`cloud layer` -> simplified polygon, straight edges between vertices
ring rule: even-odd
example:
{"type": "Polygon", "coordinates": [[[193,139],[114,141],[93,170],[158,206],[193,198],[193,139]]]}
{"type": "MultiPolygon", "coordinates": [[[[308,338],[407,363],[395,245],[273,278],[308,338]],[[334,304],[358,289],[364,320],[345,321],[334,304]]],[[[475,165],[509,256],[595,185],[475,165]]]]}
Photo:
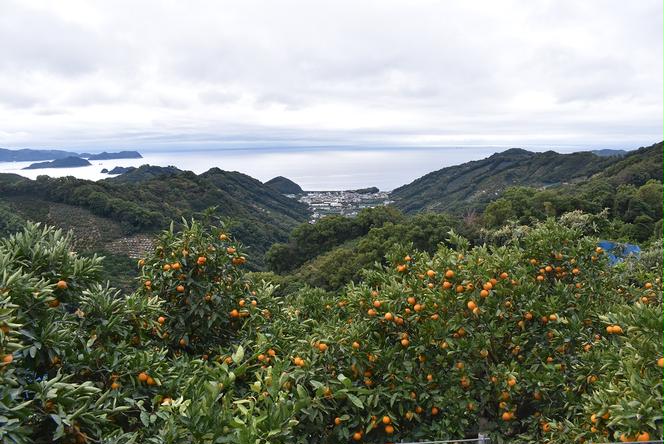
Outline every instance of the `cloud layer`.
{"type": "Polygon", "coordinates": [[[226,2],[195,0],[188,2],[164,1],[4,0],[0,6],[0,146],[120,147],[135,146],[142,148],[347,145],[365,146],[542,145],[617,146],[632,147],[662,139],[662,2],[658,0],[631,2],[611,0],[571,1],[567,0],[443,2],[430,0],[330,1],[295,0],[226,2]]]}

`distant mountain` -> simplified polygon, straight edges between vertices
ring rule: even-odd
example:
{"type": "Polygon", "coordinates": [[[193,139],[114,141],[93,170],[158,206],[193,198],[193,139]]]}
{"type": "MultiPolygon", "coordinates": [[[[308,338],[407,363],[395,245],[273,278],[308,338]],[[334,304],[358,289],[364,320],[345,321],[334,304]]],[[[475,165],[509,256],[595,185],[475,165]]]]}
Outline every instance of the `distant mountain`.
{"type": "Polygon", "coordinates": [[[89,160],[133,159],[138,159],[143,157],[138,151],[103,152],[97,154],[85,153],[78,153],[61,150],[45,150],[23,149],[12,150],[0,148],[0,162],[21,161],[35,161],[63,159],[69,157],[85,158],[89,160]]]}
{"type": "Polygon", "coordinates": [[[599,150],[592,150],[591,152],[601,157],[608,157],[617,156],[621,157],[626,155],[629,152],[625,150],[605,149],[601,149],[599,150]]]}
{"type": "Polygon", "coordinates": [[[282,176],[278,176],[266,182],[265,181],[265,185],[283,194],[299,194],[303,193],[302,188],[297,184],[291,180],[282,176]]]}
{"type": "Polygon", "coordinates": [[[40,162],[34,163],[22,169],[24,170],[34,169],[55,168],[68,168],[89,166],[92,164],[85,159],[78,157],[71,156],[60,159],[57,159],[52,161],[40,162]]]}
{"type": "MultiPolygon", "coordinates": [[[[135,151],[121,151],[112,153],[104,152],[97,154],[87,154],[87,160],[102,160],[125,159],[138,159],[143,158],[139,152],[135,151]]],[[[80,156],[84,157],[83,155],[80,156]]]]}
{"type": "Polygon", "coordinates": [[[458,211],[483,205],[499,196],[506,189],[515,185],[538,187],[545,187],[587,179],[621,159],[617,157],[601,157],[589,152],[581,152],[569,154],[560,154],[552,151],[536,153],[514,148],[491,156],[485,159],[445,168],[428,174],[411,183],[393,190],[390,196],[395,201],[394,205],[408,213],[423,211],[458,211]]]}
{"type": "Polygon", "coordinates": [[[105,174],[114,175],[118,175],[133,171],[137,168],[132,166],[126,167],[117,166],[110,170],[106,168],[102,169],[101,173],[105,174]]]}
{"type": "Polygon", "coordinates": [[[23,149],[12,150],[0,148],[0,162],[27,161],[37,161],[59,159],[70,157],[79,157],[79,154],[73,152],[58,150],[45,150],[23,149]]]}

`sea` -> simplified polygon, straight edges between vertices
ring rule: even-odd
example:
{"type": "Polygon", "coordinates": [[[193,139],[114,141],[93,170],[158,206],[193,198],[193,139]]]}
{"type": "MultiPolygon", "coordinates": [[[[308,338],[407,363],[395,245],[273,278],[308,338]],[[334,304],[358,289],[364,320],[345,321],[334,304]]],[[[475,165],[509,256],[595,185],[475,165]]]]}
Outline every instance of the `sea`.
{"type": "MultiPolygon", "coordinates": [[[[161,166],[172,166],[199,174],[215,167],[225,170],[241,172],[264,182],[276,176],[284,176],[299,184],[303,189],[320,191],[357,189],[368,187],[377,187],[382,191],[389,191],[406,184],[430,172],[443,168],[485,158],[496,152],[505,151],[510,147],[483,146],[479,147],[467,147],[343,148],[292,148],[192,149],[179,149],[143,151],[139,148],[122,148],[137,150],[143,155],[143,159],[128,159],[93,161],[91,166],[72,168],[56,168],[25,170],[21,169],[34,162],[0,162],[0,173],[14,173],[33,179],[41,175],[56,177],[71,176],[94,181],[114,177],[100,171],[105,168],[109,170],[117,166],[138,166],[146,164],[161,166]]],[[[583,150],[567,147],[555,151],[570,152],[583,150]]],[[[536,147],[527,149],[533,151],[544,151],[549,148],[536,147]]],[[[106,151],[120,151],[120,149],[109,149],[106,151]]]]}

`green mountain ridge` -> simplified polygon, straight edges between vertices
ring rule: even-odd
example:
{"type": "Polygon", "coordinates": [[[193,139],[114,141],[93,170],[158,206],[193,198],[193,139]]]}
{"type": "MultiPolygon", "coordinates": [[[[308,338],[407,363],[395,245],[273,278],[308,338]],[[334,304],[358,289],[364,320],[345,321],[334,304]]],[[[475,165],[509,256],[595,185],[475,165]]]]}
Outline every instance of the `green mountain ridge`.
{"type": "Polygon", "coordinates": [[[487,158],[441,169],[428,174],[408,184],[393,190],[390,196],[395,201],[394,205],[408,213],[423,211],[441,212],[446,211],[456,212],[476,207],[480,207],[499,196],[501,192],[511,186],[518,185],[545,187],[587,179],[620,159],[616,157],[601,157],[589,152],[562,154],[551,151],[536,153],[521,149],[515,148],[491,156],[487,158]]]}
{"type": "MultiPolygon", "coordinates": [[[[228,172],[215,168],[201,175],[170,168],[145,166],[117,177],[94,182],[70,177],[56,178],[41,176],[35,181],[18,176],[0,174],[0,203],[5,209],[2,213],[39,221],[58,222],[49,219],[50,207],[57,205],[67,205],[73,208],[85,210],[91,217],[79,217],[79,222],[88,226],[81,233],[98,231],[100,220],[108,221],[120,227],[118,231],[124,237],[143,233],[148,234],[167,227],[170,221],[194,216],[211,207],[216,207],[215,215],[228,219],[239,240],[249,247],[253,265],[261,268],[263,255],[273,243],[285,240],[294,227],[308,220],[309,211],[306,205],[284,196],[247,175],[235,172],[228,172]],[[36,210],[33,202],[41,202],[36,210]]],[[[100,246],[107,245],[112,239],[100,246]]],[[[96,242],[81,242],[87,244],[96,242]]]]}

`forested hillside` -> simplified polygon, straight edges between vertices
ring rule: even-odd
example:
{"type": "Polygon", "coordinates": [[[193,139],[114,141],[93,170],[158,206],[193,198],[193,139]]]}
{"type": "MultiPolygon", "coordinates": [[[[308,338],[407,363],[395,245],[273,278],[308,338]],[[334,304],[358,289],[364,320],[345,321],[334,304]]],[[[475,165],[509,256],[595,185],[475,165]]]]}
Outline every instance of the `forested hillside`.
{"type": "Polygon", "coordinates": [[[496,153],[488,158],[438,170],[424,176],[411,183],[395,189],[391,194],[396,206],[407,213],[426,211],[461,213],[470,209],[482,209],[491,201],[501,196],[504,191],[513,186],[526,186],[538,189],[543,189],[568,183],[572,184],[584,181],[599,173],[605,177],[613,176],[616,171],[621,173],[615,180],[624,183],[633,183],[644,177],[661,180],[662,143],[647,148],[643,148],[624,157],[602,157],[589,152],[583,152],[568,154],[560,154],[553,152],[535,153],[519,149],[511,149],[501,153],[496,153]]]}
{"type": "Polygon", "coordinates": [[[540,219],[550,216],[555,216],[576,209],[594,213],[608,209],[612,225],[610,235],[615,239],[629,240],[642,242],[662,232],[662,142],[652,146],[635,151],[609,166],[587,181],[543,189],[531,187],[515,187],[507,189],[500,198],[494,201],[486,207],[484,219],[487,226],[492,227],[500,226],[511,218],[526,223],[532,218],[540,219]]]}
{"type": "Polygon", "coordinates": [[[261,266],[264,252],[274,243],[285,240],[295,226],[307,220],[309,212],[305,205],[284,196],[251,177],[235,172],[228,172],[215,168],[199,175],[170,168],[144,166],[118,177],[95,182],[70,177],[56,178],[41,176],[33,180],[14,175],[0,175],[0,215],[5,215],[0,226],[16,226],[17,219],[44,221],[76,230],[80,245],[84,245],[87,251],[107,248],[110,243],[124,236],[151,233],[167,227],[170,221],[198,214],[211,207],[216,208],[214,214],[228,218],[239,239],[248,246],[257,266],[261,266]],[[90,232],[96,239],[85,238],[90,232]]]}

